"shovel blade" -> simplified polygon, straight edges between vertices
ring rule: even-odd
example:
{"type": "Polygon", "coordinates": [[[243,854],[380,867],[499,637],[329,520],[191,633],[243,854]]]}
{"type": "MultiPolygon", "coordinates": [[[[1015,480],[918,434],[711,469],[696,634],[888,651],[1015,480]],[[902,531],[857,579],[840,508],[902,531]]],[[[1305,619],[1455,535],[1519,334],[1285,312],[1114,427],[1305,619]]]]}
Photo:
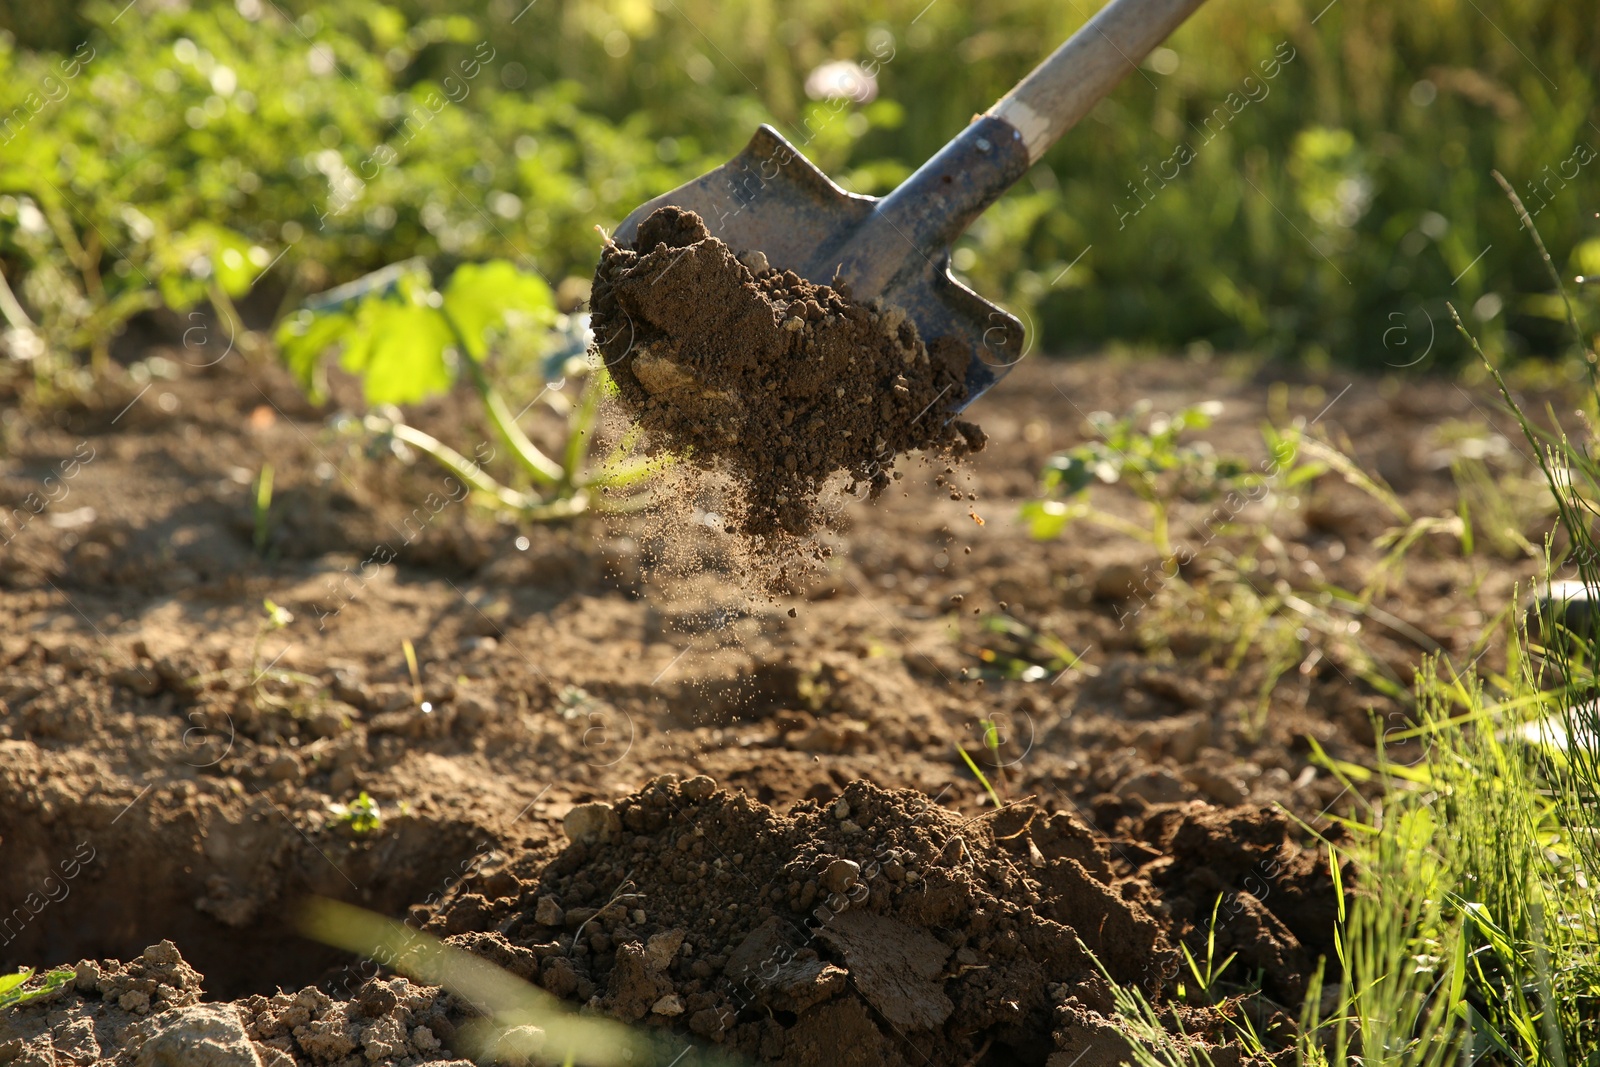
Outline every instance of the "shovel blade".
{"type": "MultiPolygon", "coordinates": [[[[661,206],[674,206],[698,213],[711,233],[739,253],[761,251],[774,268],[790,270],[816,284],[832,284],[846,248],[859,262],[863,233],[885,233],[885,227],[870,228],[881,199],[848,193],[835,184],[775,130],[763,124],[746,147],[727,163],[635,209],[612,235],[619,244],[632,245],[641,222],[661,206]]],[[[930,349],[943,338],[951,338],[969,353],[966,377],[967,397],[955,410],[960,410],[996,383],[1024,354],[1024,327],[1014,316],[970,290],[950,274],[948,246],[907,251],[894,233],[868,239],[866,254],[909,263],[875,292],[852,284],[855,299],[878,297],[905,310],[930,349]]]]}

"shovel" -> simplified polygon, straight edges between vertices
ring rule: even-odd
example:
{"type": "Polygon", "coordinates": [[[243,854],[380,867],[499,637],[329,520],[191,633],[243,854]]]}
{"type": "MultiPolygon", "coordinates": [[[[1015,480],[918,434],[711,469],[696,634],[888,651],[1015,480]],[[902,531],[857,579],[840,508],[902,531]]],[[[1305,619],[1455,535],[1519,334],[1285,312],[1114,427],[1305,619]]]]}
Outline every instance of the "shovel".
{"type": "Polygon", "coordinates": [[[722,166],[639,207],[622,222],[613,237],[619,244],[633,245],[639,224],[658,208],[671,205],[697,212],[712,233],[739,253],[761,251],[775,268],[790,270],[816,284],[847,282],[858,302],[875,297],[905,310],[930,348],[940,337],[953,337],[971,352],[966,374],[967,404],[991,387],[1025,354],[1023,326],[1014,316],[970,290],[949,274],[950,244],[1153,49],[1190,15],[1204,0],[1113,0],[985,114],[978,117],[894,191],[879,199],[843,191],[772,127],[763,124],[741,153],[722,166]]]}

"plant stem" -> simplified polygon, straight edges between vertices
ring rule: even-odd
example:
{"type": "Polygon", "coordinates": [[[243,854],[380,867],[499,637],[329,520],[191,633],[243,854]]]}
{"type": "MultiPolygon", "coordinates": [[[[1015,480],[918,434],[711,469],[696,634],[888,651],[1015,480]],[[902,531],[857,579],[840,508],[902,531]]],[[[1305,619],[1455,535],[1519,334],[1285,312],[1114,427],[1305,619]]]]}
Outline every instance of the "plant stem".
{"type": "Polygon", "coordinates": [[[481,364],[470,355],[470,349],[459,327],[447,311],[440,311],[454,335],[468,374],[484,403],[492,423],[504,442],[513,452],[536,481],[549,488],[570,485],[568,472],[542,452],[523,432],[501,396],[489,380],[481,364]]]}

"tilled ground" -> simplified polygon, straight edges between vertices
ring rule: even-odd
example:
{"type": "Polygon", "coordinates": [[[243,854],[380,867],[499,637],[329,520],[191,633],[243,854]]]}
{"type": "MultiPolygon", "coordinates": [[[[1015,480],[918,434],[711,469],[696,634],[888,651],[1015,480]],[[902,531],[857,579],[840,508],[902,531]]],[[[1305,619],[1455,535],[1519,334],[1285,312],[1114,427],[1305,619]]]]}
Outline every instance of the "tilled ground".
{"type": "MultiPolygon", "coordinates": [[[[1170,610],[1176,587],[1138,593],[1147,553],[1088,524],[1036,543],[1016,517],[1046,455],[1083,439],[1085,412],[1224,400],[1210,439],[1255,461],[1264,417],[1313,419],[1390,483],[1412,516],[1456,514],[1447,446],[1490,407],[1448,382],[1303,382],[1273,391],[1268,378],[1211,361],[1026,362],[976,409],[992,443],[957,476],[916,463],[876,505],[844,500],[825,566],[792,598],[741,572],[712,517],[680,527],[638,516],[515,529],[449,498],[443,475],[339,436],[273,370],[234,363],[127,385],[96,408],[43,409],[7,402],[0,497],[12,518],[0,561],[0,968],[81,963],[73,987],[0,1018],[0,1063],[151,1062],[204,1032],[248,1063],[408,1063],[447,1060],[469,1006],[298,937],[287,917],[311,893],[361,904],[438,932],[568,1000],[746,1061],[964,1063],[1118,1062],[1109,985],[1088,956],[1156,999],[1171,993],[1181,941],[1201,949],[1216,914],[1217,951],[1261,982],[1261,1004],[1297,1007],[1338,909],[1323,849],[1309,849],[1295,822],[1351,802],[1340,783],[1310,762],[1311,740],[1338,759],[1370,760],[1374,726],[1405,711],[1328,650],[1282,668],[1253,650],[1238,660],[1219,620],[1170,610]],[[1051,635],[1083,662],[1028,682],[995,677],[991,652],[1023,630],[1051,635]],[[359,833],[330,809],[366,792],[380,804],[381,827],[359,833]],[[272,509],[258,522],[251,484],[265,461],[276,469],[272,509]],[[1009,806],[996,812],[957,750],[981,765],[1009,806]],[[421,685],[413,685],[402,642],[415,646],[421,685]],[[268,599],[294,619],[270,624],[268,599]]],[[[1401,678],[1432,647],[1471,660],[1473,639],[1536,567],[1424,538],[1362,623],[1374,667],[1401,678]]],[[[1383,558],[1369,543],[1395,520],[1333,473],[1281,509],[1257,576],[1291,596],[1365,585],[1383,558]]],[[[454,398],[420,412],[420,423],[468,450],[482,434],[454,398]]],[[[1112,507],[1132,519],[1140,506],[1126,493],[1112,507]]],[[[1516,458],[1487,431],[1488,455],[1516,458]]]]}

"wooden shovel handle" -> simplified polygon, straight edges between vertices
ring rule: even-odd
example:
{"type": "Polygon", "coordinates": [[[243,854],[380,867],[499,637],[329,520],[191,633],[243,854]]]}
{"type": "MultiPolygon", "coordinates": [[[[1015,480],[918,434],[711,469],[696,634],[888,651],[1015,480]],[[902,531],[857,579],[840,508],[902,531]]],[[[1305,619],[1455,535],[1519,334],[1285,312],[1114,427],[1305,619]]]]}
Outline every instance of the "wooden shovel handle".
{"type": "Polygon", "coordinates": [[[1152,50],[1187,19],[1205,0],[1112,0],[986,113],[1007,122],[1021,133],[1031,162],[1036,162],[1057,139],[1080,120],[1152,50]]]}

